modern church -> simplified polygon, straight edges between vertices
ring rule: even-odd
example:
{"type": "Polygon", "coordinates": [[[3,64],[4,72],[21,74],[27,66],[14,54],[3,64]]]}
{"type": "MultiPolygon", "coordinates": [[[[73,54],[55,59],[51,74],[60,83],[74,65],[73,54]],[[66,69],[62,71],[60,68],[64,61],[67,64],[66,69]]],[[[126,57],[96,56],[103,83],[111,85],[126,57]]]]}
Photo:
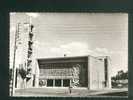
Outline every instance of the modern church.
{"type": "Polygon", "coordinates": [[[52,58],[45,58],[37,59],[37,65],[39,70],[38,73],[38,77],[36,78],[36,82],[38,81],[38,83],[36,83],[39,87],[74,87],[72,88],[81,87],[85,87],[89,89],[100,89],[109,88],[111,87],[111,83],[109,73],[109,62],[108,57],[101,58],[95,57],[88,55],[90,56],[84,56],[70,57],[52,58]]]}
{"type": "Polygon", "coordinates": [[[21,32],[23,32],[23,36],[21,36],[21,33],[19,33],[21,41],[19,45],[18,43],[16,54],[15,65],[15,88],[32,88],[36,87],[41,88],[48,87],[46,88],[53,87],[53,88],[56,87],[62,88],[63,87],[82,88],[87,88],[91,90],[110,88],[111,88],[111,84],[110,67],[110,61],[108,56],[102,57],[94,57],[90,55],[82,56],[75,56],[71,57],[67,56],[52,58],[35,58],[34,55],[34,50],[32,44],[33,46],[34,41],[33,36],[34,38],[34,31],[32,30],[34,26],[29,24],[23,25],[25,24],[21,24],[21,30],[25,30],[21,32]],[[27,71],[29,71],[26,76],[26,83],[24,87],[24,81],[19,71],[22,67],[27,71]],[[27,26],[23,28],[22,26],[27,26]],[[21,53],[21,58],[20,56],[21,53]],[[23,51],[23,55],[22,53],[23,51]]]}

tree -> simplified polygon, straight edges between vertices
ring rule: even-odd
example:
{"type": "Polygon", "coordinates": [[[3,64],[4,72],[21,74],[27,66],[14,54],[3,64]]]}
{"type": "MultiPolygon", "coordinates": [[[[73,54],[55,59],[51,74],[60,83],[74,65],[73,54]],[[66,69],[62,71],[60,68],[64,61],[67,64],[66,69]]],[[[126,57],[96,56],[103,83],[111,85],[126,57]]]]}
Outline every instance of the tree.
{"type": "Polygon", "coordinates": [[[27,72],[23,67],[19,69],[19,73],[22,79],[24,80],[26,78],[27,72]]]}
{"type": "Polygon", "coordinates": [[[27,71],[22,67],[21,67],[18,72],[20,75],[23,81],[23,87],[26,87],[24,86],[27,73],[27,71]]]}
{"type": "Polygon", "coordinates": [[[118,71],[118,72],[115,76],[111,77],[112,83],[113,88],[114,87],[118,87],[118,84],[120,84],[120,80],[124,80],[128,79],[128,71],[124,72],[125,71],[122,70],[118,71]]]}

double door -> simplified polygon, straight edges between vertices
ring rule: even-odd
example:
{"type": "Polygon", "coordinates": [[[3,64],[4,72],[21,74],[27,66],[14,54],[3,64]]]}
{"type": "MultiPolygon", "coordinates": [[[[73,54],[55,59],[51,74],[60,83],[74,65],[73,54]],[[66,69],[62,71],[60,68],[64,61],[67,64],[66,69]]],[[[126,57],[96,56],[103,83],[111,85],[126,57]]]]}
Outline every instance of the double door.
{"type": "Polygon", "coordinates": [[[70,85],[70,79],[47,79],[47,87],[69,87],[70,85]]]}

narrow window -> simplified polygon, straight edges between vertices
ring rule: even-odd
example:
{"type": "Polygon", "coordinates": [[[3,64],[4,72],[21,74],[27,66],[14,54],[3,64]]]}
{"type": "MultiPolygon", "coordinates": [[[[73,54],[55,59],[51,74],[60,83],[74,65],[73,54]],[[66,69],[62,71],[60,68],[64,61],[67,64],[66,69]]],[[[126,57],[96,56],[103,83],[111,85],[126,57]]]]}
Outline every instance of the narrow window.
{"type": "Polygon", "coordinates": [[[55,86],[60,87],[61,87],[61,79],[56,79],[55,82],[55,86]]]}
{"type": "Polygon", "coordinates": [[[70,80],[68,79],[64,79],[63,82],[63,86],[65,87],[69,87],[70,85],[70,80]]]}
{"type": "Polygon", "coordinates": [[[47,82],[47,86],[49,87],[53,87],[53,80],[52,79],[48,79],[47,82]]]}

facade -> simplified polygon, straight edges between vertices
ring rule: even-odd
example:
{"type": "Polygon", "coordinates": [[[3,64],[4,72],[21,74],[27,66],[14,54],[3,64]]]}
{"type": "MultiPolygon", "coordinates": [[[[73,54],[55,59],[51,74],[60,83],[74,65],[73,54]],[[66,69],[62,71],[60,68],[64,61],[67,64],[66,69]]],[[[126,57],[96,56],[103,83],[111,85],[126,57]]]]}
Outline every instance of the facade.
{"type": "Polygon", "coordinates": [[[89,56],[70,57],[54,58],[47,58],[37,59],[37,60],[36,66],[38,66],[38,71],[36,74],[36,87],[74,87],[72,88],[79,87],[84,87],[92,90],[94,89],[98,89],[111,88],[111,82],[109,72],[109,62],[108,57],[94,57],[89,55],[89,56]]]}

